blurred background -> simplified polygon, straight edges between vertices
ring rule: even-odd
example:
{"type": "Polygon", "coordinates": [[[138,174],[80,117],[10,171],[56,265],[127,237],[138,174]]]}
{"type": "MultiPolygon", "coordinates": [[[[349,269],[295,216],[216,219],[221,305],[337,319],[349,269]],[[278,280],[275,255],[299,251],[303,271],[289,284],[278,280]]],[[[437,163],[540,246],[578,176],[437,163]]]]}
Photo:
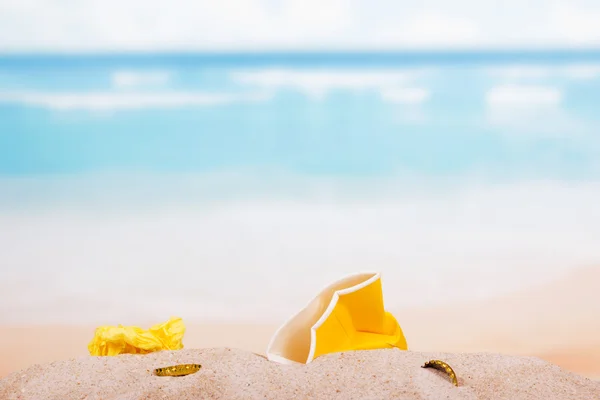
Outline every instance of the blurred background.
{"type": "Polygon", "coordinates": [[[600,5],[599,1],[421,1],[375,0],[101,1],[3,0],[0,4],[0,326],[6,331],[18,327],[123,325],[156,323],[178,314],[189,324],[240,323],[274,327],[304,306],[325,285],[349,273],[368,270],[382,271],[385,300],[417,350],[490,351],[536,355],[591,377],[600,377],[600,210],[600,5]],[[448,333],[444,339],[431,333],[432,324],[443,325],[448,333]]]}

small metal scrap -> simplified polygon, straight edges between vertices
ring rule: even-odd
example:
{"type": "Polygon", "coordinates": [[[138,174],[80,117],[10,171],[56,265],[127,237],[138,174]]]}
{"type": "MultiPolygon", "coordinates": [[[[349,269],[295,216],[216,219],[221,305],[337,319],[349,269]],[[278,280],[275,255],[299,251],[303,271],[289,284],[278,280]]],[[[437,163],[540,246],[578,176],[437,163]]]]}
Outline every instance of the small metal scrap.
{"type": "Polygon", "coordinates": [[[200,370],[201,366],[200,364],[181,364],[179,365],[175,365],[167,367],[159,368],[155,369],[154,374],[158,376],[183,376],[187,375],[192,374],[200,370]]]}
{"type": "Polygon", "coordinates": [[[430,360],[423,365],[422,368],[433,368],[441,371],[446,373],[450,378],[452,382],[455,386],[458,386],[458,382],[457,377],[453,369],[446,363],[440,360],[430,360]]]}

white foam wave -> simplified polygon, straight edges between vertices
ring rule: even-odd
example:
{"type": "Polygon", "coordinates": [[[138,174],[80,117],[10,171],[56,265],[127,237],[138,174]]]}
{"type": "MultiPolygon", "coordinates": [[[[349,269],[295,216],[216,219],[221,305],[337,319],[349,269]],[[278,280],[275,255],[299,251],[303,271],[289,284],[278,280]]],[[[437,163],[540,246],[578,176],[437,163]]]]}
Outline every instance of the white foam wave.
{"type": "Polygon", "coordinates": [[[484,69],[485,73],[494,78],[500,79],[504,81],[518,82],[529,81],[538,81],[556,78],[576,80],[592,80],[600,78],[600,64],[596,63],[571,63],[564,65],[547,65],[531,64],[511,65],[484,69]]]}
{"type": "MultiPolygon", "coordinates": [[[[362,91],[367,90],[407,92],[406,86],[417,78],[429,72],[423,69],[415,70],[358,70],[341,69],[337,70],[327,69],[318,70],[284,69],[265,69],[256,71],[232,71],[230,75],[231,79],[240,84],[256,86],[266,89],[293,89],[315,98],[322,98],[333,90],[341,90],[362,91]]],[[[423,91],[425,89],[416,89],[423,91]]]]}
{"type": "Polygon", "coordinates": [[[423,88],[409,88],[403,88],[385,89],[381,91],[382,100],[393,103],[406,104],[420,104],[428,100],[430,96],[430,91],[423,88]]]}
{"type": "Polygon", "coordinates": [[[562,94],[560,90],[556,88],[547,86],[517,85],[512,84],[510,85],[499,85],[492,88],[486,93],[486,101],[489,106],[496,107],[509,107],[516,106],[524,108],[531,108],[553,106],[557,106],[562,101],[562,94]]]}
{"type": "Polygon", "coordinates": [[[168,84],[172,77],[172,73],[167,71],[149,71],[127,70],[120,70],[112,73],[111,76],[111,83],[117,88],[132,88],[142,86],[162,86],[168,84]]]}
{"type": "Polygon", "coordinates": [[[23,91],[19,92],[0,92],[0,103],[19,104],[29,106],[46,108],[56,110],[73,110],[106,111],[157,108],[199,107],[221,105],[242,102],[260,102],[267,101],[272,97],[267,93],[244,94],[210,93],[194,92],[155,92],[151,93],[143,92],[136,93],[132,92],[95,92],[73,93],[23,91]]]}
{"type": "MultiPolygon", "coordinates": [[[[403,182],[385,182],[378,188],[361,183],[340,192],[327,185],[303,186],[315,196],[301,198],[293,194],[301,188],[274,195],[268,189],[260,195],[239,194],[227,201],[202,202],[205,179],[183,181],[175,197],[162,196],[178,186],[168,179],[133,185],[102,184],[88,176],[65,185],[68,201],[39,207],[30,204],[21,209],[4,203],[0,216],[0,266],[0,304],[5,305],[0,314],[1,323],[16,322],[19,318],[89,322],[112,311],[114,319],[145,315],[159,320],[175,312],[191,321],[218,316],[225,318],[283,318],[305,304],[322,286],[346,274],[366,269],[383,271],[386,300],[390,307],[431,304],[441,301],[471,300],[542,282],[569,268],[599,262],[600,215],[596,212],[600,189],[599,183],[526,182],[502,185],[471,185],[453,189],[429,191],[403,182]],[[112,208],[81,195],[92,188],[98,193],[112,191],[117,198],[130,200],[112,208]],[[400,186],[396,194],[379,189],[400,186]],[[155,204],[143,204],[143,200],[157,197],[155,204]],[[439,298],[442,287],[446,296],[439,298]]],[[[24,191],[48,198],[54,186],[44,181],[14,179],[1,185],[5,197],[24,191]]],[[[236,186],[237,180],[223,181],[219,185],[236,186]]]]}

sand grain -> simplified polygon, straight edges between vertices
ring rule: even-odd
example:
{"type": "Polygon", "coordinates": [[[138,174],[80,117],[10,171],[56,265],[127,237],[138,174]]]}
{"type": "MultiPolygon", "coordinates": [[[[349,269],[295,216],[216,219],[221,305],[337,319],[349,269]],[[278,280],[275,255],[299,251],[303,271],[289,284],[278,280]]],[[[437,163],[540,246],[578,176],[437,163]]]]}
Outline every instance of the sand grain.
{"type": "Polygon", "coordinates": [[[408,352],[392,349],[341,353],[322,356],[309,365],[279,365],[247,351],[225,348],[208,349],[188,349],[144,355],[124,355],[116,357],[85,357],[36,366],[11,374],[0,381],[0,398],[8,400],[48,400],[93,399],[114,400],[147,399],[343,399],[528,399],[600,399],[600,383],[566,371],[554,365],[533,357],[517,357],[483,353],[465,354],[408,352]],[[204,367],[197,373],[183,377],[158,377],[151,374],[154,368],[180,363],[200,363],[204,367]],[[438,358],[449,363],[457,373],[460,387],[453,386],[447,376],[436,370],[420,368],[426,360],[438,358]]]}

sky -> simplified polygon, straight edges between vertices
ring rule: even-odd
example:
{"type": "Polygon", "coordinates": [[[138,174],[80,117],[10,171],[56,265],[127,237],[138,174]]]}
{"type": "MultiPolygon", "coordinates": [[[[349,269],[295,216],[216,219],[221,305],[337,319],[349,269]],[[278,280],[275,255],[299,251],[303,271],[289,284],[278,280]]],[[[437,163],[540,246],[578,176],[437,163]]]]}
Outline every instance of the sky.
{"type": "Polygon", "coordinates": [[[0,4],[0,52],[27,52],[46,51],[69,52],[141,50],[146,51],[178,50],[183,51],[226,51],[332,49],[400,49],[593,47],[600,45],[600,2],[596,0],[499,0],[492,1],[464,0],[423,0],[418,2],[403,0],[287,0],[153,0],[3,0],[0,4]]]}

